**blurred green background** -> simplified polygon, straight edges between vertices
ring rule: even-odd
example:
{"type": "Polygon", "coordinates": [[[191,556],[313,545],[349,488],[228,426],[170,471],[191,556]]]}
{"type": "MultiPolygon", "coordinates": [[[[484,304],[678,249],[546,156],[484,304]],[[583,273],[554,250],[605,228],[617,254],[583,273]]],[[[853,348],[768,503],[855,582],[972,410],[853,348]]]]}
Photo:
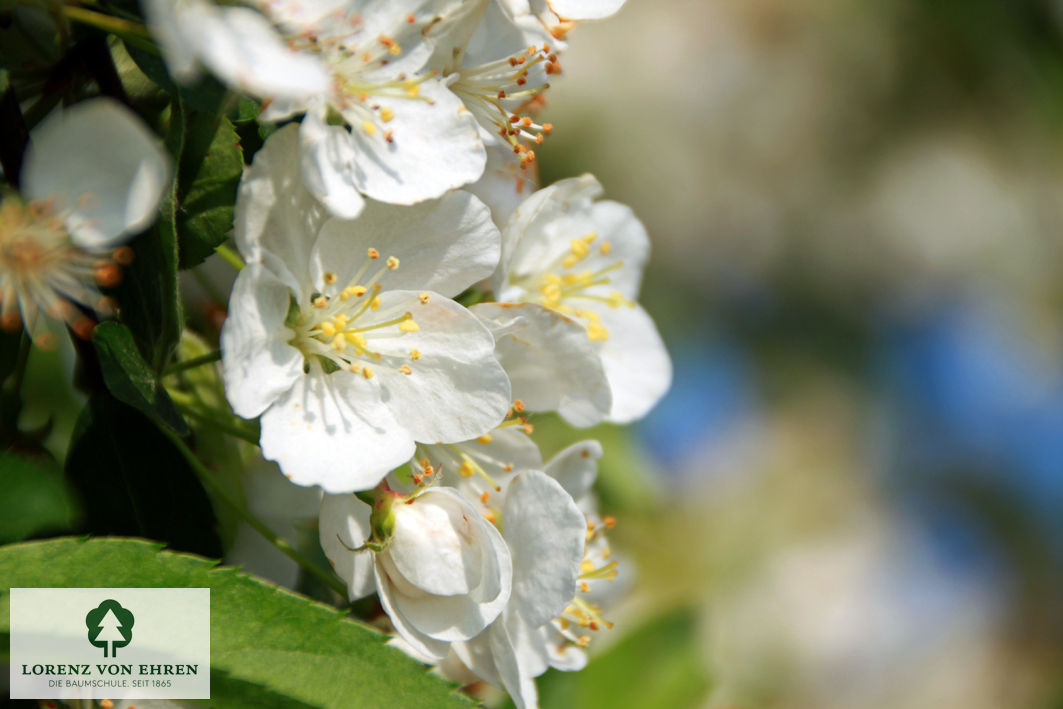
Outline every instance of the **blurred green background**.
{"type": "Polygon", "coordinates": [[[545,707],[1063,707],[1063,98],[1063,2],[1046,0],[631,0],[614,19],[576,27],[548,108],[556,132],[538,150],[544,183],[586,171],[597,173],[609,197],[630,204],[646,223],[655,247],[641,296],[668,342],[677,369],[672,392],[646,420],[630,429],[605,431],[606,457],[600,480],[606,511],[617,515],[616,544],[638,571],[587,671],[540,679],[545,707]]]}
{"type": "MultiPolygon", "coordinates": [[[[633,427],[571,432],[547,417],[535,422],[547,454],[590,434],[606,445],[599,485],[603,511],[619,520],[612,534],[627,592],[606,614],[617,626],[595,635],[588,669],[574,674],[551,672],[539,680],[544,707],[988,708],[1063,708],[1063,181],[1063,2],[1054,0],[631,0],[615,18],[575,28],[545,115],[556,129],[538,151],[544,184],[589,170],[599,176],[608,197],[632,205],[655,242],[641,298],[664,334],[676,366],[672,392],[646,420],[633,427]]],[[[0,542],[79,528],[79,502],[64,488],[59,471],[11,470],[12,494],[0,500],[0,542]]],[[[48,425],[47,445],[60,461],[85,398],[70,390],[73,354],[32,352],[21,430],[48,425]]],[[[209,338],[216,335],[218,310],[191,304],[187,315],[209,338]]]]}

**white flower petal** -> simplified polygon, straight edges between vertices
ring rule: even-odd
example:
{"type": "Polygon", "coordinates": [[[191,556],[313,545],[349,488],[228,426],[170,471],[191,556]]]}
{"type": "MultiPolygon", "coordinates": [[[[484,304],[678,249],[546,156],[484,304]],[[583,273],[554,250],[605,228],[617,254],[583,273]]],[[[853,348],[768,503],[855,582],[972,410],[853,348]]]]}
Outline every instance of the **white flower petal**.
{"type": "Polygon", "coordinates": [[[241,181],[234,216],[235,238],[238,249],[248,263],[260,262],[287,284],[301,302],[308,301],[308,259],[311,247],[321,225],[328,214],[303,185],[299,169],[299,127],[290,124],[274,133],[257,153],[251,166],[247,168],[241,181]]]}
{"type": "Polygon", "coordinates": [[[195,49],[204,65],[226,83],[261,98],[273,97],[295,99],[304,99],[325,92],[329,86],[329,76],[325,69],[313,54],[301,52],[289,48],[268,19],[256,11],[243,7],[222,7],[199,15],[197,27],[190,28],[184,37],[185,41],[194,42],[195,49]]]}
{"type": "Polygon", "coordinates": [[[597,465],[603,454],[603,448],[598,441],[592,439],[575,443],[556,454],[546,466],[545,473],[557,481],[578,504],[588,495],[597,476],[597,465]]]}
{"type": "Polygon", "coordinates": [[[420,351],[419,359],[408,363],[411,375],[383,366],[374,369],[387,407],[416,440],[426,442],[457,442],[471,439],[488,432],[501,422],[511,402],[509,380],[494,356],[494,341],[486,327],[464,307],[437,294],[426,292],[428,303],[422,303],[418,293],[410,291],[386,291],[381,293],[381,307],[376,315],[411,313],[419,331],[396,334],[389,341],[375,335],[369,342],[371,346],[385,353],[408,353],[412,348],[420,351]]]}
{"type": "Polygon", "coordinates": [[[476,543],[482,535],[469,516],[477,514],[459,498],[433,490],[429,490],[415,498],[413,504],[401,504],[394,507],[394,532],[388,544],[387,552],[396,569],[406,581],[427,593],[444,596],[467,594],[480,584],[482,573],[480,548],[476,543]]]}
{"type": "Polygon", "coordinates": [[[321,501],[318,527],[320,544],[334,571],[347,584],[349,600],[354,601],[375,591],[375,577],[373,571],[373,552],[368,550],[359,552],[350,551],[361,546],[371,536],[370,521],[371,508],[351,494],[325,495],[321,501]]]}
{"type": "Polygon", "coordinates": [[[518,709],[525,709],[538,706],[538,697],[536,687],[532,678],[521,666],[512,640],[509,636],[505,623],[500,622],[491,626],[489,637],[489,642],[496,667],[506,690],[510,695],[518,709]]]}
{"type": "Polygon", "coordinates": [[[169,71],[174,78],[183,83],[188,83],[198,77],[198,61],[195,47],[185,39],[184,33],[188,26],[195,26],[197,19],[204,13],[210,12],[210,6],[201,0],[141,0],[141,4],[147,24],[158,44],[169,71]]]}
{"type": "Polygon", "coordinates": [[[663,342],[651,318],[640,305],[634,307],[603,308],[599,311],[602,324],[609,330],[609,337],[601,343],[601,357],[613,396],[613,405],[607,420],[617,423],[628,423],[645,416],[670,388],[672,377],[672,363],[663,342]]]}
{"type": "Polygon", "coordinates": [[[420,656],[437,661],[442,660],[447,654],[450,646],[449,642],[433,638],[420,631],[406,619],[394,602],[397,594],[393,585],[382,567],[382,558],[380,554],[376,554],[373,568],[375,581],[382,607],[390,619],[397,632],[403,639],[420,656]]]}
{"type": "Polygon", "coordinates": [[[359,189],[359,182],[356,178],[359,157],[356,146],[345,127],[328,125],[325,120],[323,107],[315,107],[307,113],[299,128],[301,151],[299,158],[303,180],[308,190],[328,208],[330,212],[345,219],[352,219],[360,214],[365,205],[359,189]]]}
{"type": "Polygon", "coordinates": [[[486,155],[475,119],[441,79],[427,79],[421,82],[418,97],[383,97],[378,102],[393,112],[394,118],[384,126],[392,136],[391,143],[386,139],[384,130],[376,129],[370,134],[363,130],[361,116],[352,116],[351,138],[354,142],[356,155],[353,177],[362,193],[379,201],[400,204],[410,204],[440,196],[447,191],[480,179],[486,162],[486,155]]]}
{"type": "MultiPolygon", "coordinates": [[[[499,616],[510,598],[513,576],[513,568],[509,550],[499,531],[484,519],[456,491],[446,488],[434,488],[423,494],[448,495],[465,509],[471,529],[475,532],[474,542],[481,551],[481,577],[479,585],[467,594],[447,596],[420,594],[414,595],[397,592],[394,580],[389,577],[389,599],[391,607],[402,616],[403,622],[417,629],[419,633],[444,641],[463,641],[475,637],[499,616]]],[[[387,566],[381,564],[378,556],[378,570],[388,577],[387,566]]]]}
{"type": "Polygon", "coordinates": [[[599,423],[611,408],[611,394],[599,354],[583,326],[564,315],[536,304],[484,303],[470,307],[471,311],[487,324],[495,338],[495,354],[511,381],[513,398],[522,400],[529,411],[556,411],[574,426],[585,427],[599,423]]]}
{"type": "Polygon", "coordinates": [[[132,112],[111,99],[99,98],[80,103],[52,115],[33,131],[22,171],[22,193],[31,200],[50,200],[65,220],[75,244],[87,249],[101,249],[114,245],[124,236],[144,229],[155,219],[159,200],[170,179],[169,159],[159,146],[157,139],[132,112]]]}
{"type": "Polygon", "coordinates": [[[302,377],[262,415],[260,439],[263,457],[278,462],[286,476],[299,485],[320,485],[326,492],[343,493],[373,488],[392,469],[410,458],[414,450],[414,442],[380,399],[380,391],[373,381],[342,371],[326,374],[313,370],[302,377]]]}
{"type": "Polygon", "coordinates": [[[621,263],[622,267],[609,271],[609,284],[600,288],[607,293],[617,291],[633,301],[638,295],[642,272],[649,258],[650,240],[644,226],[629,207],[615,201],[603,200],[591,204],[589,210],[589,226],[599,235],[591,247],[598,247],[607,240],[611,247],[608,254],[603,254],[599,248],[592,248],[587,258],[580,262],[580,268],[594,272],[621,263]]]}
{"type": "Polygon", "coordinates": [[[303,355],[288,343],[293,334],[284,324],[290,301],[289,288],[259,264],[248,264],[238,275],[230,297],[229,312],[221,331],[222,375],[227,397],[235,413],[245,418],[254,418],[264,411],[303,375],[303,355]]]}
{"type": "Polygon", "coordinates": [[[336,285],[329,294],[343,289],[362,265],[368,248],[378,248],[382,257],[394,256],[399,259],[399,268],[385,272],[379,282],[385,289],[414,289],[437,292],[450,298],[493,272],[499,259],[500,234],[492,222],[487,208],[476,197],[458,190],[439,199],[407,207],[371,202],[357,220],[332,219],[323,226],[311,256],[311,274],[315,283],[324,284],[323,275],[326,270],[337,275],[336,285]]]}
{"type": "Polygon", "coordinates": [[[502,232],[502,251],[499,269],[493,277],[493,288],[498,300],[507,300],[505,286],[509,274],[520,275],[537,271],[552,261],[557,252],[567,249],[571,239],[583,236],[586,232],[581,229],[573,229],[566,223],[568,215],[582,207],[587,208],[603,191],[594,175],[585,174],[578,177],[561,180],[532,194],[516,208],[502,232]]]}
{"type": "Polygon", "coordinates": [[[510,485],[503,513],[506,541],[511,550],[514,571],[513,575],[512,612],[516,612],[533,628],[545,624],[560,615],[576,594],[577,578],[584,551],[586,520],[574,501],[556,480],[539,471],[527,471],[516,477],[510,485]]]}
{"type": "Polygon", "coordinates": [[[589,20],[602,19],[613,15],[625,4],[626,0],[546,0],[551,10],[563,20],[589,20]]]}
{"type": "MultiPolygon", "coordinates": [[[[451,651],[465,666],[470,671],[479,678],[497,687],[502,687],[502,680],[498,673],[491,648],[490,639],[491,630],[490,628],[476,637],[464,642],[456,642],[451,645],[451,651]]],[[[495,620],[496,624],[501,623],[501,620],[495,620]]]]}
{"type": "Polygon", "coordinates": [[[534,162],[525,167],[521,166],[519,158],[508,144],[493,140],[489,142],[485,141],[487,160],[483,174],[480,179],[463,188],[475,195],[490,208],[492,217],[497,225],[503,226],[523,200],[535,192],[538,185],[537,163],[534,162]]]}

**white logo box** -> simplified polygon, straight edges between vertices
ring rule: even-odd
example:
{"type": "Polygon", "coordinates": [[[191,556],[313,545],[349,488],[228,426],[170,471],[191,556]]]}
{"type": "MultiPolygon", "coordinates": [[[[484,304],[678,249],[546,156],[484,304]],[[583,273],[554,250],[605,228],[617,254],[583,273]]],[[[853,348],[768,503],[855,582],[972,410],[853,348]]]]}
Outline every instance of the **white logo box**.
{"type": "Polygon", "coordinates": [[[16,699],[209,699],[210,695],[210,589],[202,588],[12,588],[10,594],[10,697],[16,699]]]}

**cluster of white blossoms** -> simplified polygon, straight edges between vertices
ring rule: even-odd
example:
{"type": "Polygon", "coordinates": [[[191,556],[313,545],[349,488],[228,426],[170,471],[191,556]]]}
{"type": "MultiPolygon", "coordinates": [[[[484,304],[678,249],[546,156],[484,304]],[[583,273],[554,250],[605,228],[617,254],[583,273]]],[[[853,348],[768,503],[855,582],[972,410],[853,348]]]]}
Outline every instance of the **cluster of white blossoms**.
{"type": "MultiPolygon", "coordinates": [[[[174,79],[188,82],[203,68],[233,88],[261,101],[260,121],[280,123],[244,171],[235,205],[234,240],[244,262],[232,290],[220,341],[222,383],[234,413],[260,422],[260,451],[296,485],[323,490],[319,521],[320,544],[354,599],[376,592],[404,650],[460,680],[481,679],[506,689],[521,708],[538,704],[533,679],[548,668],[579,669],[593,632],[610,626],[599,608],[618,569],[604,534],[613,520],[598,514],[591,490],[603,449],[593,440],[575,444],[545,462],[533,438],[529,414],[554,411],[574,427],[631,422],[644,416],[670,387],[671,364],[657,330],[637,300],[650,240],[630,208],[602,199],[597,179],[587,174],[538,189],[535,148],[553,129],[536,118],[572,25],[614,13],[623,0],[141,0],[146,17],[174,79]]],[[[0,324],[39,332],[39,312],[65,321],[83,337],[92,333],[93,315],[112,309],[99,290],[115,284],[130,255],[121,242],[149,225],[173,171],[157,140],[128,110],[107,99],[93,99],[57,113],[34,132],[21,175],[20,195],[6,194],[0,207],[0,324]]]]}

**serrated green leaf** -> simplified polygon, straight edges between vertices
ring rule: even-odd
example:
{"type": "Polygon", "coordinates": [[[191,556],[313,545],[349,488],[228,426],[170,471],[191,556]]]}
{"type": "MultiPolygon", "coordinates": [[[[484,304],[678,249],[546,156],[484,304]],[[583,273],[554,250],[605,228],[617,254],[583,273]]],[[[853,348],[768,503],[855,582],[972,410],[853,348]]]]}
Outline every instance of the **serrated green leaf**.
{"type": "Polygon", "coordinates": [[[58,465],[52,460],[39,456],[30,458],[8,451],[0,454],[0,544],[25,539],[41,532],[70,530],[77,515],[77,506],[72,493],[62,476],[58,465]]]}
{"type": "Polygon", "coordinates": [[[184,148],[179,172],[177,225],[179,240],[180,268],[185,269],[199,264],[213,253],[214,248],[225,241],[233,226],[233,210],[237,189],[243,168],[243,155],[236,130],[228,119],[211,114],[196,113],[189,116],[184,148]]]}
{"type": "Polygon", "coordinates": [[[104,393],[92,395],[78,421],[65,464],[66,477],[76,489],[83,503],[85,531],[100,535],[124,535],[150,538],[165,542],[175,548],[211,556],[221,556],[222,549],[216,530],[217,524],[210,501],[193,469],[156,425],[138,411],[104,393]]]}
{"type": "MultiPolygon", "coordinates": [[[[341,612],[202,558],[159,550],[158,546],[141,540],[123,539],[76,540],[67,538],[0,547],[0,587],[93,587],[103,583],[115,587],[207,587],[211,589],[211,626],[212,706],[237,707],[309,707],[355,709],[362,707],[444,708],[473,706],[471,700],[456,693],[448,682],[427,673],[423,666],[384,644],[386,637],[345,617],[341,612]]],[[[9,597],[5,593],[0,604],[0,633],[9,633],[9,597]]]]}
{"type": "Polygon", "coordinates": [[[116,398],[167,426],[179,435],[187,435],[189,429],[184,419],[160,382],[156,374],[142,357],[128,328],[118,322],[108,321],[100,324],[95,330],[93,341],[99,360],[104,380],[108,388],[116,398]]]}

